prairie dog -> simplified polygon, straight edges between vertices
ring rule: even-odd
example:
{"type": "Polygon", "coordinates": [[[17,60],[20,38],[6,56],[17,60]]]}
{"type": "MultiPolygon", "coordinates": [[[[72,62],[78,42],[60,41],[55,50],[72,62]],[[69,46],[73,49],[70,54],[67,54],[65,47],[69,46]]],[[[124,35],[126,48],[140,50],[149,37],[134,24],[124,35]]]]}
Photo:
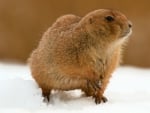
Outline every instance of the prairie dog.
{"type": "Polygon", "coordinates": [[[83,17],[81,17],[74,15],[65,15],[57,19],[54,23],[44,34],[38,46],[32,53],[29,59],[29,63],[33,77],[39,86],[42,90],[43,97],[44,95],[49,101],[49,97],[51,90],[62,90],[64,91],[76,89],[80,89],[85,92],[86,96],[94,96],[96,104],[108,101],[103,95],[112,73],[119,64],[121,55],[122,45],[126,42],[127,38],[131,33],[132,24],[126,17],[125,15],[120,12],[115,10],[103,9],[99,9],[89,13],[83,17]]]}

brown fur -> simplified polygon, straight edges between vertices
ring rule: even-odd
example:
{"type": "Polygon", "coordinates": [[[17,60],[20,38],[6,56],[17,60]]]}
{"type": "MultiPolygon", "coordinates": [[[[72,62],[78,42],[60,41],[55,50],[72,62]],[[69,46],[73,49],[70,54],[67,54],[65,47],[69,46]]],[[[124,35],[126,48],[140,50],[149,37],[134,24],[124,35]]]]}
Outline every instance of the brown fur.
{"type": "Polygon", "coordinates": [[[106,102],[106,98],[103,95],[105,89],[108,83],[110,77],[115,68],[118,66],[120,59],[121,47],[124,43],[126,39],[125,36],[129,34],[130,29],[131,25],[125,16],[118,11],[105,9],[102,9],[91,12],[82,18],[74,15],[66,15],[59,18],[56,21],[44,34],[37,49],[33,51],[29,60],[30,65],[33,77],[41,88],[42,88],[43,96],[49,97],[50,92],[52,89],[63,90],[81,89],[89,96],[94,96],[96,104],[102,101],[106,102]],[[108,17],[108,16],[114,17],[113,19],[108,17]]]}

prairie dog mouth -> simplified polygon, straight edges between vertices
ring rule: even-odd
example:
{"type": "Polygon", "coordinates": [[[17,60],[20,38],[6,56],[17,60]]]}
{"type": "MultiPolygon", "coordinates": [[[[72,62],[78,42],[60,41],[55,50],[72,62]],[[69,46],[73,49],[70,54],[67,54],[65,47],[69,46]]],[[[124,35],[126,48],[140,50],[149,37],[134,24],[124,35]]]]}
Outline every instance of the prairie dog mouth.
{"type": "Polygon", "coordinates": [[[128,21],[128,26],[127,30],[126,30],[121,34],[121,38],[128,37],[132,34],[132,25],[131,21],[128,21]]]}
{"type": "Polygon", "coordinates": [[[128,30],[121,35],[121,38],[125,38],[129,37],[132,33],[132,29],[130,29],[128,30]]]}

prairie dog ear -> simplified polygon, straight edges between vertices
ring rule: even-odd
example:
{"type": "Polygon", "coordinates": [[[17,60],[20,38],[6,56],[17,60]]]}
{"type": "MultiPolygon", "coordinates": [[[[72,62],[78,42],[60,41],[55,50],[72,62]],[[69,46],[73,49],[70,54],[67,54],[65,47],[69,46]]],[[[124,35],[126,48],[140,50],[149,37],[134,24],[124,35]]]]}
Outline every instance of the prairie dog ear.
{"type": "Polygon", "coordinates": [[[91,25],[94,21],[93,20],[93,18],[89,18],[89,22],[91,25]]]}

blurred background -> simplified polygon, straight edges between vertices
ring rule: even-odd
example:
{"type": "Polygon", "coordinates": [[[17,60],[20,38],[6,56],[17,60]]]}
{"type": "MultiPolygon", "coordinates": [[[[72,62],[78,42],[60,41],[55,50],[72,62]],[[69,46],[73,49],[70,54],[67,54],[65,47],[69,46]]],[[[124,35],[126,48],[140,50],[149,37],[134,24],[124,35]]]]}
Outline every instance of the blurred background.
{"type": "Polygon", "coordinates": [[[148,0],[138,0],[134,1],[128,0],[74,0],[0,0],[0,61],[15,61],[19,62],[26,63],[26,61],[33,49],[35,49],[43,33],[59,16],[70,13],[82,16],[93,10],[103,8],[110,8],[119,10],[125,14],[133,23],[133,33],[126,47],[123,58],[124,64],[129,65],[143,67],[150,67],[150,15],[149,10],[150,12],[150,5],[149,7],[150,1],[148,0]]]}

